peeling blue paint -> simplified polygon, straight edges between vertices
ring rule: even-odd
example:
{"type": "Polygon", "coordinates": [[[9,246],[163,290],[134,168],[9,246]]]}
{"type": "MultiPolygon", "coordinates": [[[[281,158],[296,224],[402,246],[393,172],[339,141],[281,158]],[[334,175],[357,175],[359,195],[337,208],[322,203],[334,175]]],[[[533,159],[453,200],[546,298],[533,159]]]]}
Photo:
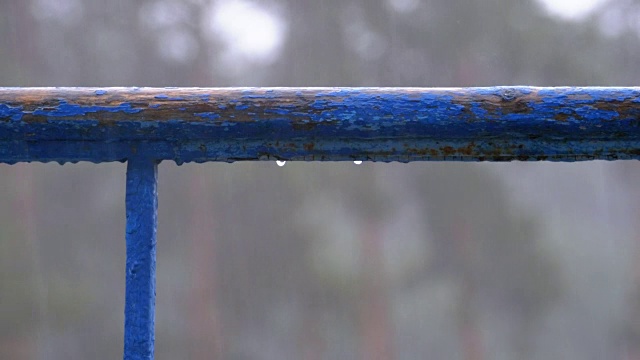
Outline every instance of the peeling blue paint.
{"type": "Polygon", "coordinates": [[[265,109],[264,112],[268,114],[289,115],[290,113],[291,115],[291,111],[287,109],[265,109]]]}
{"type": "Polygon", "coordinates": [[[141,157],[129,158],[127,166],[126,193],[126,249],[127,255],[126,270],[125,315],[124,360],[153,360],[154,354],[155,330],[155,291],[157,208],[157,164],[155,160],[141,157]]]}
{"type": "Polygon", "coordinates": [[[130,114],[135,114],[144,110],[140,108],[135,108],[129,103],[123,103],[117,106],[86,106],[75,104],[69,104],[63,98],[58,105],[53,107],[39,108],[35,109],[32,113],[34,115],[49,117],[77,117],[86,115],[90,113],[107,112],[122,112],[130,114]]]}
{"type": "Polygon", "coordinates": [[[16,89],[0,89],[0,142],[9,148],[0,152],[0,161],[119,161],[134,155],[127,147],[143,142],[152,145],[147,156],[182,161],[227,161],[269,159],[296,159],[351,160],[355,157],[383,161],[456,160],[549,160],[568,161],[592,159],[640,158],[640,90],[636,88],[552,88],[497,87],[457,89],[346,89],[259,89],[111,89],[55,89],[42,103],[31,105],[12,99],[5,94],[16,89]],[[207,145],[208,151],[194,153],[186,150],[192,142],[207,145]],[[91,152],[76,154],[73,142],[82,143],[91,152]],[[273,146],[257,149],[250,146],[272,142],[273,146]],[[172,151],[164,150],[165,142],[171,142],[172,151]],[[75,94],[83,94],[82,101],[75,101],[75,94]]]}
{"type": "Polygon", "coordinates": [[[171,97],[165,94],[157,94],[159,95],[155,95],[155,99],[171,101],[182,101],[186,99],[183,97],[171,97]]]}
{"type": "Polygon", "coordinates": [[[0,102],[0,120],[3,119],[9,118],[14,121],[20,121],[23,115],[23,107],[21,106],[10,106],[6,104],[1,104],[0,102]]]}
{"type": "Polygon", "coordinates": [[[145,123],[140,123],[140,128],[158,128],[159,126],[160,125],[156,122],[143,122],[145,123]]]}
{"type": "Polygon", "coordinates": [[[214,120],[220,118],[220,116],[218,113],[210,112],[203,112],[201,113],[194,113],[194,115],[198,117],[203,118],[210,120],[214,120]]]}

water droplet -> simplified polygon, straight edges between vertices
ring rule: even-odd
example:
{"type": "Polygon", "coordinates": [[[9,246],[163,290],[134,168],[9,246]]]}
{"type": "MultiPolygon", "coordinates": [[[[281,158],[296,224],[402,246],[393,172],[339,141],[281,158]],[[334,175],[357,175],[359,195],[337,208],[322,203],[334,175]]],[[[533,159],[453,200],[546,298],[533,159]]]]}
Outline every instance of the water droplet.
{"type": "Polygon", "coordinates": [[[354,164],[358,165],[362,164],[362,161],[361,160],[357,160],[353,162],[355,163],[354,164]]]}
{"type": "Polygon", "coordinates": [[[282,161],[278,160],[277,159],[276,164],[281,167],[285,165],[286,163],[286,161],[282,161]]]}

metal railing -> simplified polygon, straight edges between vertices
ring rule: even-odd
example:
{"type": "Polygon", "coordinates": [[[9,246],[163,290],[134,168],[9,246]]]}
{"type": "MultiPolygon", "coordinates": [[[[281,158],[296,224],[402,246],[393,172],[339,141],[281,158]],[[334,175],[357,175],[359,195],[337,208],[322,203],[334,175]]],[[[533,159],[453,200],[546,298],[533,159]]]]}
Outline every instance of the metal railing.
{"type": "Polygon", "coordinates": [[[0,162],[9,163],[38,161],[79,162],[127,161],[126,196],[126,283],[124,359],[152,359],[154,350],[154,328],[157,202],[157,164],[164,159],[185,162],[274,160],[331,161],[488,161],[537,160],[561,161],[640,159],[640,88],[587,87],[583,88],[490,87],[475,88],[0,88],[0,162]]]}

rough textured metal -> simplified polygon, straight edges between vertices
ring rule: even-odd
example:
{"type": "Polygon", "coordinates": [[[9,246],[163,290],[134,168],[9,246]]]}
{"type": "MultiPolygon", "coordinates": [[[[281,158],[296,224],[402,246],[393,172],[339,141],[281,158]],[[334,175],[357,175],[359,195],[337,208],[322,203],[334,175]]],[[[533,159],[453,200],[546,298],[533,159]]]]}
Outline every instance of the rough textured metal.
{"type": "Polygon", "coordinates": [[[296,160],[332,161],[337,160],[404,161],[447,160],[479,161],[538,160],[570,161],[598,159],[640,159],[640,88],[578,88],[490,87],[483,88],[129,88],[0,88],[0,161],[11,163],[21,161],[122,161],[137,155],[180,163],[189,161],[296,160]]]}
{"type": "Polygon", "coordinates": [[[126,192],[126,249],[127,253],[126,268],[126,286],[124,356],[124,360],[149,360],[154,358],[155,286],[156,257],[157,199],[157,163],[153,160],[137,157],[128,160],[127,169],[126,192]]]}

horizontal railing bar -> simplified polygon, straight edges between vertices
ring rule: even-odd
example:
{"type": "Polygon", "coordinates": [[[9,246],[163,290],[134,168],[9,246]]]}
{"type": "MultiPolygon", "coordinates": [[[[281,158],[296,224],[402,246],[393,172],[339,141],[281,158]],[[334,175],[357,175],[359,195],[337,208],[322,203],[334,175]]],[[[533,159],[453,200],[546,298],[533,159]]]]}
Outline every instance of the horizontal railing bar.
{"type": "Polygon", "coordinates": [[[140,155],[158,160],[193,161],[286,160],[330,161],[337,160],[406,161],[450,160],[476,161],[543,160],[568,161],[602,159],[640,159],[640,88],[604,87],[487,87],[483,88],[0,88],[0,161],[8,163],[23,161],[121,161],[140,155]]]}

